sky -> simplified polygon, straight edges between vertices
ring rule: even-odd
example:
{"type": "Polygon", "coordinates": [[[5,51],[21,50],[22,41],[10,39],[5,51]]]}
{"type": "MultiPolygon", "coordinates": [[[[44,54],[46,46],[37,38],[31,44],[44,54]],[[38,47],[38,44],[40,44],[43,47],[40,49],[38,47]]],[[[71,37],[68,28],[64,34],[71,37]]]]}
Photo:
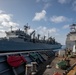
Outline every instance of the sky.
{"type": "Polygon", "coordinates": [[[29,28],[28,33],[31,33],[34,29],[36,32],[36,34],[40,34],[41,36],[39,37],[43,38],[41,37],[46,36],[46,38],[50,37],[50,36],[55,38],[57,42],[62,43],[60,44],[65,45],[67,33],[68,34],[70,31],[69,25],[73,25],[71,24],[76,23],[76,0],[0,0],[0,37],[5,37],[5,31],[11,30],[10,29],[11,25],[13,28],[13,30],[20,29],[18,28],[23,29],[23,28],[25,24],[26,26],[27,22],[30,27],[30,30],[29,28]]]}

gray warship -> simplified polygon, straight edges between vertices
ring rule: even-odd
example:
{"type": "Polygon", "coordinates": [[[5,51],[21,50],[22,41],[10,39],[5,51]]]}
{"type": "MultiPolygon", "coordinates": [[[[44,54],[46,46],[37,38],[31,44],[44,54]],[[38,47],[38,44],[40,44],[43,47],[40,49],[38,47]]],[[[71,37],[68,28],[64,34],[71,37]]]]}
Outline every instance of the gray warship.
{"type": "Polygon", "coordinates": [[[70,24],[70,29],[71,31],[67,34],[66,43],[66,48],[73,50],[73,48],[76,44],[76,24],[72,24],[71,26],[70,24]]]}

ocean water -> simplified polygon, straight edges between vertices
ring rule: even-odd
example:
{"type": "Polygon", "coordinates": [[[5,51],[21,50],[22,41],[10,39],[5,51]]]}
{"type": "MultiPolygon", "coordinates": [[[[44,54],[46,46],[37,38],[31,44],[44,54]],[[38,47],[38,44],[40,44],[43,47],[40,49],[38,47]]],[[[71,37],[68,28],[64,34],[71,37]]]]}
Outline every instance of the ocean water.
{"type": "Polygon", "coordinates": [[[65,49],[66,47],[66,45],[63,45],[61,49],[65,49]]]}
{"type": "Polygon", "coordinates": [[[66,49],[66,45],[62,45],[61,49],[56,49],[52,51],[57,51],[66,49]]]}

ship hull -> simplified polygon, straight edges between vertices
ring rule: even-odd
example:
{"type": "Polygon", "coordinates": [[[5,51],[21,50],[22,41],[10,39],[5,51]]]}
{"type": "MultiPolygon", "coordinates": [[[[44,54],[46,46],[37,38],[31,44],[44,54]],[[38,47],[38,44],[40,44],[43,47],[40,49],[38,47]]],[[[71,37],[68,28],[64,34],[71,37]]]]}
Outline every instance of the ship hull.
{"type": "Polygon", "coordinates": [[[61,48],[61,45],[59,44],[50,44],[42,43],[38,43],[26,42],[22,42],[21,44],[21,42],[7,41],[0,41],[0,52],[3,51],[11,51],[9,52],[14,51],[23,51],[28,50],[26,51],[35,50],[52,50],[50,49],[54,50],[52,49],[57,49],[61,48]]]}

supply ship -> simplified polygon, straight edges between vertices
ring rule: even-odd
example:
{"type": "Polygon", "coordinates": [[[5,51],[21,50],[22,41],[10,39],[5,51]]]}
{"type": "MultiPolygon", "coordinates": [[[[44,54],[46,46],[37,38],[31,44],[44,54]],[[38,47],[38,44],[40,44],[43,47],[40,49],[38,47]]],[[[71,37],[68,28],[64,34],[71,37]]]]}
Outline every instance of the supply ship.
{"type": "Polygon", "coordinates": [[[40,40],[40,36],[38,33],[38,36],[35,36],[36,34],[35,30],[29,34],[27,33],[29,28],[29,26],[25,25],[24,28],[24,30],[19,30],[21,29],[16,30],[12,30],[12,28],[11,26],[11,31],[5,32],[6,33],[6,37],[5,38],[1,38],[0,41],[0,75],[29,75],[33,74],[34,75],[32,72],[34,72],[38,71],[33,69],[35,67],[33,67],[31,73],[29,69],[28,71],[28,68],[31,64],[32,62],[37,63],[37,66],[39,66],[39,64],[44,62],[45,61],[50,57],[54,56],[55,54],[56,53],[52,50],[59,49],[60,49],[62,45],[60,43],[56,42],[54,38],[50,37],[47,40],[44,35],[43,39],[40,40]]]}
{"type": "Polygon", "coordinates": [[[41,41],[39,37],[40,37],[39,33],[37,37],[35,35],[35,31],[31,32],[29,36],[27,33],[27,32],[29,28],[29,26],[24,26],[24,31],[20,30],[21,29],[13,31],[11,28],[11,31],[7,32],[4,33],[6,33],[6,37],[1,39],[0,40],[0,52],[9,51],[20,51],[33,50],[48,50],[61,48],[61,44],[57,42],[56,42],[54,38],[50,37],[46,40],[45,39],[45,35],[41,41]]]}

